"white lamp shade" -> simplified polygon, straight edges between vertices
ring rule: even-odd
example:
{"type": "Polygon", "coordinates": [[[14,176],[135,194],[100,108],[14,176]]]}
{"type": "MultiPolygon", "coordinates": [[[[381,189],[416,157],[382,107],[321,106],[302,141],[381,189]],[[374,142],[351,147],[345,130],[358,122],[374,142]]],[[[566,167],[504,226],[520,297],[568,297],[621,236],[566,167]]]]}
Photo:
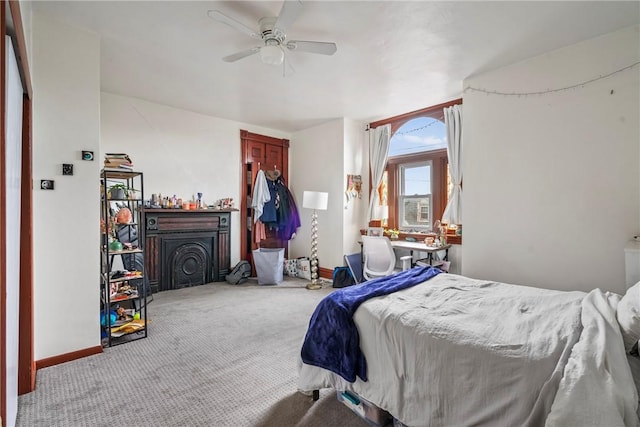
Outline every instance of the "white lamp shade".
{"type": "Polygon", "coordinates": [[[375,218],[373,219],[387,219],[388,215],[389,209],[387,205],[380,205],[382,206],[377,206],[374,210],[374,214],[375,218]]]}
{"type": "Polygon", "coordinates": [[[303,194],[303,207],[305,208],[319,210],[326,210],[328,203],[328,192],[304,191],[303,194]]]}
{"type": "Polygon", "coordinates": [[[284,56],[284,52],[279,46],[275,45],[265,45],[260,50],[261,62],[271,65],[279,65],[283,62],[284,56]]]}

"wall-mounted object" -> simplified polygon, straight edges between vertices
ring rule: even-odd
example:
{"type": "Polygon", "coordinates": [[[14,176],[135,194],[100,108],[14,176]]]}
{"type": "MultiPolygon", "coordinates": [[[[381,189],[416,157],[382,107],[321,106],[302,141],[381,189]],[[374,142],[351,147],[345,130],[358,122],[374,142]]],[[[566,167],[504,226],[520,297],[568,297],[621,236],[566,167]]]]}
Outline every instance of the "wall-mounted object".
{"type": "Polygon", "coordinates": [[[347,174],[347,188],[345,193],[347,202],[353,199],[362,197],[361,193],[362,187],[362,180],[361,175],[357,175],[347,174]]]}
{"type": "Polygon", "coordinates": [[[72,176],[73,174],[73,164],[62,164],[62,173],[63,175],[72,176]]]}
{"type": "Polygon", "coordinates": [[[40,188],[43,190],[53,190],[54,188],[54,180],[41,180],[40,188]]]}
{"type": "Polygon", "coordinates": [[[82,160],[89,161],[93,161],[94,159],[94,155],[93,151],[87,151],[83,150],[82,153],[82,160]]]}

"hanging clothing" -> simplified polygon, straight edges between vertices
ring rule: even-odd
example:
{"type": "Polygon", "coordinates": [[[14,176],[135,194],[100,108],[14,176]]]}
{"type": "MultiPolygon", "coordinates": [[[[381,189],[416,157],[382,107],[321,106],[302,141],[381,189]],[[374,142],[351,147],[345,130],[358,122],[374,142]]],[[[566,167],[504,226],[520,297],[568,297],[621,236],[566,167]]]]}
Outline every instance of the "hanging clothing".
{"type": "Polygon", "coordinates": [[[284,183],[284,179],[280,174],[272,175],[267,174],[267,185],[269,189],[271,200],[264,205],[263,213],[260,219],[266,226],[275,231],[276,235],[278,239],[288,241],[294,237],[297,230],[301,225],[299,214],[293,196],[284,183]]]}
{"type": "Polygon", "coordinates": [[[265,175],[263,171],[259,170],[256,177],[254,185],[253,196],[251,206],[254,210],[254,222],[257,222],[260,217],[261,217],[263,212],[264,204],[270,201],[271,199],[270,193],[265,175]]]}
{"type": "Polygon", "coordinates": [[[270,197],[269,201],[265,202],[263,206],[263,210],[262,214],[259,218],[263,223],[267,224],[278,223],[278,209],[280,204],[280,200],[278,198],[278,186],[277,182],[267,179],[267,186],[270,197]]]}
{"type": "Polygon", "coordinates": [[[282,240],[290,240],[294,237],[297,230],[301,225],[299,214],[293,196],[288,188],[283,184],[280,186],[279,195],[281,199],[281,203],[278,233],[278,237],[282,240]]]}
{"type": "Polygon", "coordinates": [[[263,223],[259,220],[255,223],[254,232],[254,237],[255,243],[259,245],[262,240],[266,239],[266,231],[264,223],[263,223]]]}

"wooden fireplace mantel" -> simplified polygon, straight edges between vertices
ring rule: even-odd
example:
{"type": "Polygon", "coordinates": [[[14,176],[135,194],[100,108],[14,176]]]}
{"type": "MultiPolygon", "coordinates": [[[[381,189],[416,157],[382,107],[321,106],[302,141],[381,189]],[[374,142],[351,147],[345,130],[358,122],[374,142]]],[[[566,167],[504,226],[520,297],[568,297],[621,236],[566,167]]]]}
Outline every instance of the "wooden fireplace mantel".
{"type": "Polygon", "coordinates": [[[230,241],[231,213],[238,209],[201,209],[195,210],[146,208],[141,211],[141,223],[145,228],[146,274],[153,292],[161,291],[199,285],[216,281],[223,281],[230,270],[230,241]]]}

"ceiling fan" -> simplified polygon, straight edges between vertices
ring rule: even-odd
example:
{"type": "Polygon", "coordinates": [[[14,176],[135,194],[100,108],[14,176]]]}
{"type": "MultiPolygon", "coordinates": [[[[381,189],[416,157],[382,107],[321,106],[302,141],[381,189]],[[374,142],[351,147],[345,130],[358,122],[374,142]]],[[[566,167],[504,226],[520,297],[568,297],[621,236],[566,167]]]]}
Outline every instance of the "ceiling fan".
{"type": "Polygon", "coordinates": [[[335,43],[327,42],[296,40],[286,40],[287,30],[299,14],[302,8],[302,2],[297,1],[284,1],[278,17],[263,17],[258,22],[260,31],[255,31],[234,19],[217,10],[208,10],[208,17],[230,26],[246,34],[255,39],[262,40],[263,44],[223,57],[224,62],[233,62],[259,52],[262,62],[272,65],[279,65],[283,63],[285,51],[296,51],[319,54],[332,55],[338,50],[335,43]]]}

